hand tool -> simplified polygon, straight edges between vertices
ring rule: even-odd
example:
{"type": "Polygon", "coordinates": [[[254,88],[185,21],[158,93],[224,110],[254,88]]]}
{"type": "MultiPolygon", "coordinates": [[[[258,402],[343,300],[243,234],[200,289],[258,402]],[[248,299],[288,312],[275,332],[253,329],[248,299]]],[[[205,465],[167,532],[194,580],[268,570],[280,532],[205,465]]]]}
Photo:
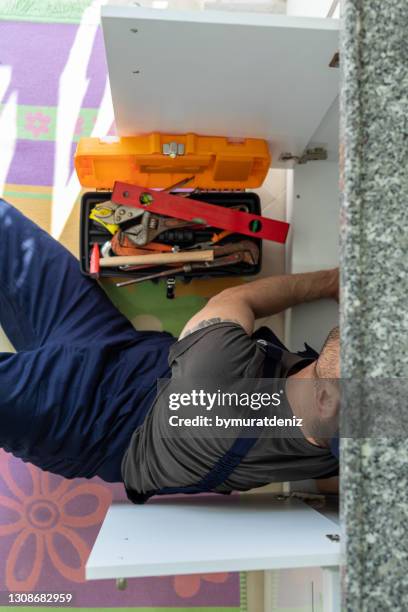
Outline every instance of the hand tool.
{"type": "Polygon", "coordinates": [[[149,211],[144,211],[141,221],[138,225],[134,225],[131,229],[126,230],[126,234],[133,243],[138,246],[144,246],[152,241],[163,232],[170,229],[174,229],[191,226],[191,222],[172,217],[165,217],[154,214],[149,211]]]}
{"type": "Polygon", "coordinates": [[[237,242],[233,242],[223,245],[214,245],[214,255],[216,258],[231,254],[237,252],[246,252],[251,253],[253,259],[259,260],[259,248],[253,241],[247,240],[237,242]]]}
{"type": "Polygon", "coordinates": [[[110,241],[108,241],[104,243],[101,248],[101,254],[103,258],[105,258],[111,256],[112,252],[112,245],[110,241]]]}
{"type": "Polygon", "coordinates": [[[166,283],[166,298],[171,300],[175,298],[175,291],[176,281],[174,277],[168,277],[166,283]]]}
{"type": "MultiPolygon", "coordinates": [[[[131,279],[127,281],[116,283],[116,287],[124,287],[150,280],[171,276],[175,274],[185,273],[187,274],[191,273],[195,270],[211,269],[230,266],[244,261],[245,257],[244,253],[236,253],[216,260],[212,262],[186,264],[183,266],[135,279],[131,279]]],[[[251,259],[251,263],[254,263],[251,259]]]]}
{"type": "Polygon", "coordinates": [[[209,230],[175,229],[177,230],[167,230],[158,236],[159,243],[169,243],[173,245],[177,245],[184,249],[194,245],[198,242],[210,241],[214,233],[213,231],[209,230]]]}
{"type": "MultiPolygon", "coordinates": [[[[249,241],[245,241],[241,244],[242,250],[218,258],[211,262],[186,264],[185,266],[178,268],[173,268],[166,271],[138,279],[137,282],[143,282],[141,281],[179,273],[182,272],[190,272],[197,269],[207,269],[218,268],[239,263],[245,263],[249,265],[256,265],[259,260],[259,249],[255,244],[249,241]]],[[[133,284],[134,279],[117,284],[118,287],[126,286],[132,284],[133,284]]],[[[138,271],[140,268],[129,267],[128,271],[138,271]]]]}
{"type": "Polygon", "coordinates": [[[211,240],[204,242],[199,242],[184,249],[185,250],[199,249],[203,249],[210,248],[227,237],[231,236],[234,232],[224,231],[222,232],[213,234],[211,240]]]}
{"type": "Polygon", "coordinates": [[[259,262],[259,248],[254,242],[249,240],[239,242],[231,243],[221,246],[214,246],[214,256],[217,260],[221,257],[227,256],[239,252],[244,253],[246,258],[245,262],[253,265],[259,262]]]}
{"type": "Polygon", "coordinates": [[[90,259],[90,268],[89,272],[91,277],[94,278],[98,278],[100,273],[100,254],[99,245],[95,242],[92,248],[90,259]]]}
{"type": "Polygon", "coordinates": [[[134,256],[130,257],[122,256],[109,257],[100,259],[100,265],[102,268],[117,267],[125,265],[135,266],[138,265],[152,264],[163,265],[175,263],[181,263],[199,261],[212,261],[214,258],[214,250],[208,250],[206,251],[195,252],[159,253],[155,253],[147,255],[134,256]]]}
{"type": "Polygon", "coordinates": [[[113,190],[112,201],[120,205],[129,206],[141,209],[147,209],[152,213],[164,215],[203,225],[214,227],[246,235],[270,240],[285,244],[290,225],[284,222],[265,218],[261,216],[238,211],[227,208],[190,199],[187,200],[179,197],[120,182],[116,182],[113,190]]]}
{"type": "MultiPolygon", "coordinates": [[[[133,208],[125,206],[119,206],[110,200],[96,204],[92,210],[89,216],[90,219],[100,224],[112,234],[115,234],[118,229],[117,225],[122,225],[135,219],[142,216],[143,212],[138,211],[133,208]]],[[[169,193],[175,189],[182,187],[193,180],[194,176],[182,180],[161,191],[164,192],[169,193]]]]}
{"type": "Polygon", "coordinates": [[[126,233],[119,231],[113,237],[111,241],[111,248],[114,254],[120,256],[128,256],[146,254],[153,251],[158,252],[174,252],[175,248],[169,245],[159,243],[151,242],[142,247],[136,247],[134,243],[129,238],[126,233]]]}
{"type": "Polygon", "coordinates": [[[121,229],[126,232],[131,241],[137,246],[143,246],[152,241],[161,233],[169,229],[185,227],[192,224],[183,220],[155,215],[147,211],[130,207],[117,205],[111,202],[105,202],[96,205],[92,211],[93,219],[102,223],[115,234],[121,229]],[[113,228],[118,228],[114,233],[113,228]]]}
{"type": "Polygon", "coordinates": [[[105,218],[102,216],[98,216],[98,211],[96,207],[100,205],[96,205],[91,211],[89,215],[89,219],[93,221],[97,224],[101,226],[110,234],[114,234],[120,229],[112,220],[111,216],[105,214],[105,218]],[[109,222],[106,218],[107,215],[111,221],[109,222]]]}
{"type": "MultiPolygon", "coordinates": [[[[117,233],[119,227],[124,231],[128,226],[128,233],[132,241],[141,247],[144,243],[145,235],[143,227],[149,224],[149,229],[150,235],[156,226],[155,223],[158,223],[157,232],[165,231],[168,228],[175,228],[184,227],[189,224],[180,219],[178,224],[175,220],[171,221],[162,221],[160,225],[159,223],[153,219],[160,219],[156,214],[151,219],[147,216],[143,216],[143,210],[134,208],[129,206],[118,205],[109,200],[95,205],[90,214],[90,219],[100,224],[112,234],[117,233]],[[138,225],[134,225],[137,220],[141,221],[138,225]]],[[[249,210],[245,205],[230,207],[233,210],[249,210]]],[[[151,197],[147,195],[144,204],[148,205],[151,197]]],[[[182,180],[179,184],[185,184],[182,180]]],[[[178,186],[176,185],[169,189],[178,186]]]]}
{"type": "Polygon", "coordinates": [[[101,227],[100,229],[90,229],[88,233],[88,234],[91,239],[93,238],[98,239],[96,238],[104,239],[108,239],[110,235],[109,231],[101,227]]]}
{"type": "Polygon", "coordinates": [[[90,216],[91,219],[101,224],[113,234],[120,229],[118,226],[129,222],[133,222],[143,216],[143,210],[138,210],[130,207],[117,205],[109,200],[105,202],[96,204],[92,210],[90,216]]]}
{"type": "Polygon", "coordinates": [[[190,182],[195,178],[194,174],[193,176],[191,176],[181,180],[174,184],[168,187],[161,190],[159,191],[162,192],[170,193],[177,189],[180,189],[190,182]]]}
{"type": "Polygon", "coordinates": [[[215,255],[216,257],[216,261],[222,261],[226,258],[234,256],[239,255],[240,257],[239,261],[251,265],[256,265],[259,260],[259,249],[253,242],[249,241],[245,241],[240,244],[240,249],[228,251],[224,251],[222,254],[219,250],[214,252],[219,254],[219,256],[215,255]]]}

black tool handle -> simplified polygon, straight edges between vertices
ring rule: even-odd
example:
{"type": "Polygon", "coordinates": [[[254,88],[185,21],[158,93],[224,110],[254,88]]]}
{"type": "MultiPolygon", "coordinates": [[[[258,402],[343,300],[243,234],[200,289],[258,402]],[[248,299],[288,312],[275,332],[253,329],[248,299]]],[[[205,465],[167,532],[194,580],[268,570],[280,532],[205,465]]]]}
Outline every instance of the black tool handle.
{"type": "Polygon", "coordinates": [[[166,244],[178,245],[183,247],[192,246],[198,242],[202,241],[203,242],[211,240],[213,232],[186,230],[178,229],[173,230],[168,230],[160,234],[156,239],[159,242],[166,244]]]}

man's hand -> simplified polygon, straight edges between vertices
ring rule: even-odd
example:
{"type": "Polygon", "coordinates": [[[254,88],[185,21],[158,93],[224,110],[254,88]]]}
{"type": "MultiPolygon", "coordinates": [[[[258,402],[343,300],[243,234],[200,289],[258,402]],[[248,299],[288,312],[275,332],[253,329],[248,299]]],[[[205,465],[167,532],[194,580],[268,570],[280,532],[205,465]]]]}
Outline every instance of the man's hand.
{"type": "Polygon", "coordinates": [[[338,269],[317,272],[270,277],[228,289],[209,300],[208,304],[188,322],[180,337],[181,338],[201,328],[223,321],[234,322],[240,324],[250,336],[253,332],[254,324],[256,319],[276,314],[296,305],[321,299],[333,299],[338,300],[339,290],[339,274],[338,269]]]}
{"type": "Polygon", "coordinates": [[[333,477],[326,479],[320,479],[316,480],[316,487],[319,493],[326,494],[334,494],[339,495],[339,477],[335,476],[337,477],[333,477]]]}

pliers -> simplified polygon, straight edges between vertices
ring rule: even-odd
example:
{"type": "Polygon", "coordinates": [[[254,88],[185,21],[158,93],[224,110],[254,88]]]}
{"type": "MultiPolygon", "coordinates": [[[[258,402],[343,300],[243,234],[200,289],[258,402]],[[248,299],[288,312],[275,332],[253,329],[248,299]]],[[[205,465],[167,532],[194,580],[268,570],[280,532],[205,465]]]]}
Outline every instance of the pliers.
{"type": "Polygon", "coordinates": [[[102,203],[96,204],[91,213],[91,219],[95,220],[105,226],[116,226],[115,233],[119,227],[125,223],[140,219],[143,215],[145,211],[142,209],[128,207],[116,204],[111,201],[107,201],[102,203]]]}
{"type": "MultiPolygon", "coordinates": [[[[119,205],[110,200],[95,205],[90,214],[90,219],[95,221],[104,227],[113,235],[126,223],[142,217],[145,211],[141,209],[119,205]]],[[[176,189],[181,188],[193,180],[196,177],[192,176],[180,181],[161,191],[169,193],[176,189]]]]}

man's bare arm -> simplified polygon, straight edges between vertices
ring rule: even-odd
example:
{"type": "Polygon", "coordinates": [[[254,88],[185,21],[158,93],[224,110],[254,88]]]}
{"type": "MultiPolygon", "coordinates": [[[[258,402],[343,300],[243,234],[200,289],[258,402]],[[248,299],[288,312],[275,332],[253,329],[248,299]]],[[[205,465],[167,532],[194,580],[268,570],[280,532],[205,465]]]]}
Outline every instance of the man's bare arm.
{"type": "Polygon", "coordinates": [[[269,277],[228,289],[210,299],[206,306],[189,321],[183,330],[180,339],[199,329],[221,321],[234,322],[240,324],[250,336],[253,332],[254,324],[256,319],[276,314],[298,304],[329,298],[338,299],[338,269],[308,273],[269,277]]]}

